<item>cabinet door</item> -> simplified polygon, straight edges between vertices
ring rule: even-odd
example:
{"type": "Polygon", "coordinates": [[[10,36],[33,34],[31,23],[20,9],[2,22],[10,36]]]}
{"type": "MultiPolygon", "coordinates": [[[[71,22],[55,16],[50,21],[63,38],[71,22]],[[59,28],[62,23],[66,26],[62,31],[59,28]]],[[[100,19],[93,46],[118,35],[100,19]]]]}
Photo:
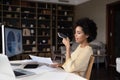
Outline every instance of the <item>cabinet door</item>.
{"type": "Polygon", "coordinates": [[[106,37],[107,41],[106,40],[107,53],[108,55],[110,60],[109,61],[110,66],[111,64],[114,65],[116,64],[116,58],[119,57],[120,57],[120,51],[119,53],[120,47],[119,41],[120,39],[120,30],[119,32],[120,26],[120,21],[119,23],[120,19],[120,2],[118,1],[119,2],[112,3],[107,5],[107,30],[106,35],[107,33],[107,39],[106,37]]]}

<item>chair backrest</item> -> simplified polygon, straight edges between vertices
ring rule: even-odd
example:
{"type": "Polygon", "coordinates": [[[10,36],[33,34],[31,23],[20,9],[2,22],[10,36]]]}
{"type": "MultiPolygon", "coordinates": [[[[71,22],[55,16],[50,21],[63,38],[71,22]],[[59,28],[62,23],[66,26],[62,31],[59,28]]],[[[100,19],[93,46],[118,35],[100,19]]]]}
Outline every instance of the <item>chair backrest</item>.
{"type": "Polygon", "coordinates": [[[85,74],[85,78],[88,80],[90,79],[92,68],[94,61],[95,57],[92,55],[90,58],[89,62],[88,67],[85,74]]]}

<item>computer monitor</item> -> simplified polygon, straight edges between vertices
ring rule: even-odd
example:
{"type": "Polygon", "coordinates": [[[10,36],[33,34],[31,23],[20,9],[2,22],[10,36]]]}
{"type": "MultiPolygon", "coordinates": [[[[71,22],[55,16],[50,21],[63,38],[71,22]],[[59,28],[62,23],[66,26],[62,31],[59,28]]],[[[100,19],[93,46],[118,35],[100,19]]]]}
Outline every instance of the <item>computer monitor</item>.
{"type": "Polygon", "coordinates": [[[0,28],[0,53],[2,53],[2,28],[0,28]]]}
{"type": "Polygon", "coordinates": [[[15,28],[7,26],[2,25],[2,53],[8,56],[9,57],[11,57],[22,53],[23,52],[22,43],[22,30],[18,28],[15,28]]]}

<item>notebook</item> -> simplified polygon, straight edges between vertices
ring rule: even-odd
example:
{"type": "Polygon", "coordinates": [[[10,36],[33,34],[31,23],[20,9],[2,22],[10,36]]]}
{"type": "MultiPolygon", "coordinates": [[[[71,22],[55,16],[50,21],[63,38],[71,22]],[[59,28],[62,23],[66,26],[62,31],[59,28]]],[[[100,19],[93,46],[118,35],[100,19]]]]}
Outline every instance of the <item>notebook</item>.
{"type": "Polygon", "coordinates": [[[0,66],[1,64],[0,69],[0,80],[16,80],[14,79],[19,78],[27,76],[34,75],[35,73],[22,69],[17,69],[13,70],[11,66],[7,56],[2,54],[0,54],[0,66]]]}

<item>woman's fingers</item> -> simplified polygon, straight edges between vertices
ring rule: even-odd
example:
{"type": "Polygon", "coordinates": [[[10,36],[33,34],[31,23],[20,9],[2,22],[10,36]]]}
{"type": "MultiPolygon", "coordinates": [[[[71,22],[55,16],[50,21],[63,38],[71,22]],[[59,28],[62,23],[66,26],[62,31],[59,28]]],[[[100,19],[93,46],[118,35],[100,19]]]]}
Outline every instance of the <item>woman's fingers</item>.
{"type": "Polygon", "coordinates": [[[50,66],[55,68],[59,67],[59,64],[57,63],[52,63],[54,64],[50,64],[50,66]]]}

